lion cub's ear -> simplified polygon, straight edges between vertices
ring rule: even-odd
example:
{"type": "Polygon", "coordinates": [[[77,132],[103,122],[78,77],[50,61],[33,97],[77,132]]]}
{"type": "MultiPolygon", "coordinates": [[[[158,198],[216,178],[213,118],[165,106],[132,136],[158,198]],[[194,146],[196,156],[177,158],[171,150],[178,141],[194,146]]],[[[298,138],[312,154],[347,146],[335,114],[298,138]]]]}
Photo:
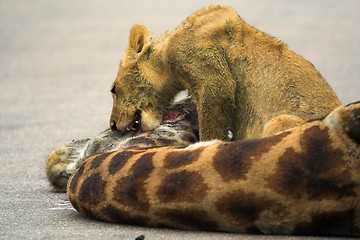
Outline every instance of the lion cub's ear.
{"type": "Polygon", "coordinates": [[[130,32],[129,41],[129,47],[136,53],[140,53],[142,50],[145,44],[150,41],[152,37],[152,33],[151,32],[145,25],[140,24],[136,24],[131,28],[130,32]]]}

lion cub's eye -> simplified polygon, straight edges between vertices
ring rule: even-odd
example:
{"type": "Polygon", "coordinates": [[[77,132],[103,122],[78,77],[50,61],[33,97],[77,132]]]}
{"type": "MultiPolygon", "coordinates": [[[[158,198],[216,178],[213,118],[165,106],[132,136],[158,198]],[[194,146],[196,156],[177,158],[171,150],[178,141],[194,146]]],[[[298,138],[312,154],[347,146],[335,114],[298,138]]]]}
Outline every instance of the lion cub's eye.
{"type": "Polygon", "coordinates": [[[111,90],[111,93],[115,94],[115,85],[114,85],[111,90]]]}

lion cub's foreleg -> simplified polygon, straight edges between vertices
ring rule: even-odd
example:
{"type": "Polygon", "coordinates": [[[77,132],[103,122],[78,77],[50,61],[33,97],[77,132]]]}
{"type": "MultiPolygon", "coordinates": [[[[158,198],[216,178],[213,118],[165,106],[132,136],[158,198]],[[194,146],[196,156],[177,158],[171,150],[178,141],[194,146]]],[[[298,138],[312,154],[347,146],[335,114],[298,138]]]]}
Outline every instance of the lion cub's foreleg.
{"type": "Polygon", "coordinates": [[[234,132],[233,119],[229,118],[229,116],[235,116],[235,111],[232,96],[226,96],[223,93],[222,97],[216,97],[216,94],[210,91],[204,90],[203,95],[198,102],[198,106],[199,116],[199,132],[200,140],[203,141],[214,139],[218,139],[228,141],[233,140],[228,136],[228,132],[234,132]],[[207,126],[216,126],[216,128],[210,128],[207,126]]]}
{"type": "Polygon", "coordinates": [[[222,55],[212,49],[205,49],[199,51],[197,56],[193,56],[194,61],[203,63],[197,68],[191,68],[191,78],[194,79],[199,87],[195,89],[189,89],[190,95],[194,96],[197,103],[199,126],[199,133],[200,141],[204,141],[216,139],[228,141],[233,140],[229,135],[229,132],[235,132],[235,118],[230,116],[236,116],[236,80],[233,79],[233,76],[228,67],[223,67],[228,65],[228,64],[222,55]],[[203,70],[203,66],[206,66],[206,71],[203,70]],[[212,125],[212,129],[208,127],[212,125]]]}

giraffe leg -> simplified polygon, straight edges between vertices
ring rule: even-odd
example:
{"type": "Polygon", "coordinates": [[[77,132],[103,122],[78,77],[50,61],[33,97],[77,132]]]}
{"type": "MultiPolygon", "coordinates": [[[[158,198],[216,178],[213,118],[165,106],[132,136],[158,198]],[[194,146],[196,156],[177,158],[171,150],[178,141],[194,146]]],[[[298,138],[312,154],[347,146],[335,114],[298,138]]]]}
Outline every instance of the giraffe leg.
{"type": "Polygon", "coordinates": [[[73,142],[60,147],[52,151],[49,155],[46,167],[46,174],[49,181],[53,190],[59,192],[65,192],[67,184],[68,179],[72,173],[76,170],[77,163],[79,159],[79,156],[83,150],[89,139],[82,139],[84,140],[73,141],[73,142]]]}

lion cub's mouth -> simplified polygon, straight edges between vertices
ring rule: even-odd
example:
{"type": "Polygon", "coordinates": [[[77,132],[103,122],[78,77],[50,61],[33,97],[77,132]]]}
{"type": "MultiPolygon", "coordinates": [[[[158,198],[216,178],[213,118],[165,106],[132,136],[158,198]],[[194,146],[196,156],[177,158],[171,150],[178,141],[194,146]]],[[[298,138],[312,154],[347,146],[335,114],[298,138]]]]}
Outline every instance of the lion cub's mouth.
{"type": "MultiPolygon", "coordinates": [[[[170,123],[174,123],[182,119],[180,118],[185,114],[182,108],[171,108],[171,109],[167,109],[163,114],[161,124],[159,125],[170,123]]],[[[132,131],[142,131],[142,123],[141,112],[142,111],[138,110],[134,113],[133,119],[129,124],[126,129],[127,132],[132,131]]]]}
{"type": "Polygon", "coordinates": [[[172,109],[167,109],[164,113],[162,117],[162,121],[161,124],[170,123],[174,123],[180,120],[180,119],[185,113],[183,109],[179,108],[170,108],[172,109]]]}
{"type": "Polygon", "coordinates": [[[128,131],[137,131],[141,130],[141,111],[139,110],[137,110],[134,115],[133,118],[133,119],[129,124],[126,129],[128,131]]]}

